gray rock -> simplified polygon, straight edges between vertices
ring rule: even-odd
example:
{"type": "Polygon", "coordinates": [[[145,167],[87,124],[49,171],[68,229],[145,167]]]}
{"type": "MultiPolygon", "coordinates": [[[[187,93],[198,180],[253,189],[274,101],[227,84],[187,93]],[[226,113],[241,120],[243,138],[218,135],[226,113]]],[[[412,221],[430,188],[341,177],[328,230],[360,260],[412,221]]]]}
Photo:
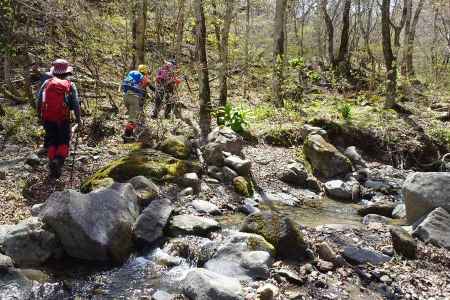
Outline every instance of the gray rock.
{"type": "Polygon", "coordinates": [[[160,192],[160,190],[158,186],[149,179],[143,176],[137,176],[129,180],[129,182],[134,188],[138,197],[139,205],[140,203],[141,207],[145,207],[156,197],[157,197],[160,192]]]}
{"type": "Polygon", "coordinates": [[[133,225],[139,214],[139,207],[137,201],[137,196],[131,184],[115,184],[110,188],[86,194],[82,194],[72,190],[67,190],[63,192],[56,192],[51,195],[41,215],[45,223],[49,225],[62,243],[65,251],[72,257],[88,260],[104,261],[112,260],[120,262],[127,258],[132,249],[133,243],[133,225]]]}
{"type": "Polygon", "coordinates": [[[312,126],[308,124],[305,124],[300,131],[300,135],[302,139],[303,140],[304,140],[310,135],[319,135],[325,137],[327,134],[327,132],[323,129],[319,127],[312,126]]]}
{"type": "Polygon", "coordinates": [[[220,226],[219,223],[212,219],[191,215],[177,215],[172,218],[169,229],[171,234],[174,236],[183,235],[196,235],[203,236],[207,235],[212,232],[220,230],[220,226]]]}
{"type": "Polygon", "coordinates": [[[333,270],[334,268],[334,264],[331,262],[323,260],[319,260],[317,263],[317,268],[320,272],[325,273],[326,273],[333,270]]]}
{"type": "Polygon", "coordinates": [[[152,243],[161,238],[164,234],[164,230],[168,222],[170,216],[174,208],[173,207],[170,200],[166,199],[158,199],[151,202],[150,204],[142,213],[137,219],[134,228],[133,232],[136,239],[144,241],[148,243],[152,243]]]}
{"type": "Polygon", "coordinates": [[[216,127],[208,136],[208,143],[201,148],[205,161],[208,165],[223,166],[224,160],[223,152],[227,152],[231,153],[235,155],[241,155],[243,146],[243,138],[239,135],[229,128],[225,127],[216,127]]]}
{"type": "Polygon", "coordinates": [[[36,204],[31,207],[31,214],[33,217],[37,217],[45,206],[46,204],[45,202],[43,203],[36,204]]]}
{"type": "Polygon", "coordinates": [[[152,296],[151,300],[172,300],[174,296],[175,295],[173,295],[161,290],[157,290],[152,296]]]}
{"type": "Polygon", "coordinates": [[[406,218],[406,207],[404,203],[402,203],[397,205],[396,205],[392,213],[392,217],[395,219],[402,219],[406,218]]]}
{"type": "Polygon", "coordinates": [[[4,255],[0,253],[0,272],[3,272],[14,267],[14,263],[11,257],[4,255]]]}
{"type": "Polygon", "coordinates": [[[206,213],[212,215],[217,215],[221,213],[220,209],[215,205],[210,202],[202,200],[195,200],[191,202],[191,204],[195,210],[201,213],[206,213]]]}
{"type": "Polygon", "coordinates": [[[321,135],[310,135],[306,140],[303,147],[303,151],[307,159],[310,163],[315,173],[326,178],[330,178],[341,175],[344,175],[352,171],[351,161],[332,145],[325,141],[321,135]]]}
{"type": "Polygon", "coordinates": [[[415,259],[417,255],[417,243],[407,231],[400,227],[396,226],[390,228],[390,232],[393,245],[396,252],[409,259],[415,259]]]}
{"type": "Polygon", "coordinates": [[[450,214],[444,209],[439,207],[433,210],[416,228],[413,233],[413,236],[418,238],[425,242],[425,243],[429,243],[439,247],[445,248],[450,250],[450,214]]]}
{"type": "Polygon", "coordinates": [[[381,202],[377,202],[368,206],[358,209],[358,214],[362,216],[365,216],[370,214],[374,214],[383,216],[388,217],[392,217],[393,211],[396,206],[394,203],[381,202]]]}
{"type": "Polygon", "coordinates": [[[450,210],[450,172],[432,172],[428,173],[414,173],[407,177],[407,178],[403,185],[402,191],[405,202],[408,222],[412,224],[421,218],[425,216],[435,208],[441,207],[449,212],[450,210]]]}
{"type": "Polygon", "coordinates": [[[286,166],[279,175],[279,179],[286,183],[291,184],[295,186],[302,187],[306,187],[307,185],[308,173],[304,166],[302,164],[298,163],[291,163],[286,166]]]}
{"type": "Polygon", "coordinates": [[[257,213],[254,213],[246,217],[240,231],[262,235],[265,239],[275,247],[277,256],[281,258],[296,260],[302,260],[308,257],[307,251],[308,247],[303,235],[296,224],[289,217],[282,217],[270,212],[261,212],[257,213]]]}
{"type": "Polygon", "coordinates": [[[272,254],[275,252],[273,246],[266,241],[263,237],[255,234],[243,233],[237,232],[228,237],[217,249],[213,257],[205,263],[205,268],[209,270],[225,276],[236,278],[240,280],[262,279],[265,280],[270,276],[270,268],[273,261],[272,254]]]}
{"type": "Polygon", "coordinates": [[[367,168],[367,164],[360,154],[357,151],[355,146],[350,146],[344,151],[344,155],[348,158],[349,158],[352,163],[355,167],[357,170],[367,168]]]}
{"type": "Polygon", "coordinates": [[[332,181],[328,181],[324,184],[325,190],[328,196],[334,199],[349,201],[353,200],[352,199],[352,193],[353,185],[354,185],[358,184],[354,182],[345,182],[341,180],[330,180],[332,181]]]}
{"type": "Polygon", "coordinates": [[[224,175],[221,168],[220,168],[216,166],[208,166],[208,175],[215,179],[220,180],[218,181],[223,181],[224,179],[224,175]]]}
{"type": "Polygon", "coordinates": [[[184,197],[190,196],[194,194],[194,189],[192,187],[188,187],[184,189],[178,193],[177,198],[180,199],[184,197]]]}
{"type": "Polygon", "coordinates": [[[362,223],[366,225],[373,223],[375,223],[388,224],[392,219],[380,215],[372,214],[367,214],[363,219],[362,223]]]}
{"type": "Polygon", "coordinates": [[[373,265],[379,265],[383,264],[391,259],[390,257],[383,254],[377,251],[367,249],[359,247],[353,246],[348,246],[344,248],[343,255],[346,260],[353,264],[357,265],[369,263],[373,265]]]}
{"type": "Polygon", "coordinates": [[[326,261],[333,262],[337,261],[336,260],[336,257],[337,255],[334,250],[330,247],[328,243],[324,242],[323,242],[317,245],[316,244],[317,252],[320,258],[326,261]]]}
{"type": "Polygon", "coordinates": [[[257,202],[252,199],[245,199],[243,205],[239,207],[239,210],[244,213],[248,215],[257,212],[261,211],[260,210],[257,206],[259,205],[257,202]]]}
{"type": "Polygon", "coordinates": [[[56,238],[55,234],[43,228],[44,224],[37,217],[32,217],[21,222],[10,229],[4,239],[3,243],[0,245],[6,255],[10,256],[17,265],[22,266],[39,266],[53,256],[57,256],[61,254],[61,247],[56,238]]]}
{"type": "Polygon", "coordinates": [[[236,171],[239,175],[244,176],[244,177],[249,175],[251,167],[251,162],[248,160],[241,159],[240,157],[235,155],[232,155],[227,157],[224,161],[225,165],[231,168],[236,171]]]}
{"type": "Polygon", "coordinates": [[[233,182],[233,179],[239,176],[237,172],[230,168],[226,166],[222,168],[223,172],[224,178],[225,183],[229,183],[233,182]]]}
{"type": "Polygon", "coordinates": [[[322,185],[320,181],[316,178],[312,176],[308,176],[307,180],[306,181],[306,187],[310,190],[316,193],[321,193],[322,191],[322,185]]]}
{"type": "Polygon", "coordinates": [[[209,300],[213,299],[218,300],[243,300],[244,296],[243,289],[240,283],[237,279],[228,277],[207,270],[205,269],[197,268],[190,271],[182,282],[181,286],[184,294],[191,299],[202,300],[209,300]]]}
{"type": "Polygon", "coordinates": [[[184,174],[181,180],[182,185],[185,187],[192,187],[194,191],[194,192],[198,193],[200,190],[200,180],[197,174],[195,173],[187,173],[185,174],[184,174]]]}
{"type": "Polygon", "coordinates": [[[26,159],[25,163],[30,166],[34,168],[34,167],[38,167],[41,163],[41,160],[38,155],[34,154],[30,154],[26,159]]]}
{"type": "Polygon", "coordinates": [[[175,157],[181,159],[187,159],[189,156],[191,152],[191,146],[187,137],[182,135],[176,136],[169,135],[161,144],[160,149],[164,152],[174,156],[175,157]]]}
{"type": "Polygon", "coordinates": [[[182,259],[179,257],[173,256],[169,254],[158,248],[152,256],[153,261],[158,264],[161,265],[168,267],[172,267],[180,265],[182,263],[182,259]]]}

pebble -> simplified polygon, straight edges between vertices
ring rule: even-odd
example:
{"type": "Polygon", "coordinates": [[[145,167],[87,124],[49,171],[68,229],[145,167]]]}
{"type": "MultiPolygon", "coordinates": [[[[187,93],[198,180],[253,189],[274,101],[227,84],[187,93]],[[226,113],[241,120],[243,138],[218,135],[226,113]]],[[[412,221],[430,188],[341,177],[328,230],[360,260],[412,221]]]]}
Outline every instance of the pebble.
{"type": "Polygon", "coordinates": [[[322,260],[319,260],[318,264],[317,262],[317,266],[318,270],[324,273],[326,273],[333,270],[334,268],[334,264],[331,262],[326,261],[322,260]]]}
{"type": "Polygon", "coordinates": [[[278,296],[279,290],[277,287],[272,284],[265,284],[265,285],[257,289],[257,300],[272,300],[276,297],[278,296]]]}
{"type": "Polygon", "coordinates": [[[328,243],[324,242],[321,243],[316,245],[318,254],[320,258],[326,261],[333,262],[336,260],[336,254],[332,248],[330,247],[328,243]]]}

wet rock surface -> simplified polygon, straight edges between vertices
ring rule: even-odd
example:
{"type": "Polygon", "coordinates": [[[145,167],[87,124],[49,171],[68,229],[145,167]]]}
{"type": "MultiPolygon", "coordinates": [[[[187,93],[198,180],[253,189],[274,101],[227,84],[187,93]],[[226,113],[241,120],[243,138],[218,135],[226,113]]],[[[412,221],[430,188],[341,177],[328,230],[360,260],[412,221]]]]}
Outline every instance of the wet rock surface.
{"type": "Polygon", "coordinates": [[[413,232],[413,236],[420,238],[424,242],[448,249],[450,249],[450,214],[444,209],[439,207],[432,211],[417,227],[413,232]]]}

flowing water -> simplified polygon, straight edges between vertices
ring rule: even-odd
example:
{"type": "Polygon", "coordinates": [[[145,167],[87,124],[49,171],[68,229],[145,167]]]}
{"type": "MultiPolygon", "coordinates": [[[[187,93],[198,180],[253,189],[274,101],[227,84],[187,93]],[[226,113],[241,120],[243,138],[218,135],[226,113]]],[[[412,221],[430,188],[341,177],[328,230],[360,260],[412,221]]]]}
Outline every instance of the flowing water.
{"type": "MultiPolygon", "coordinates": [[[[34,299],[140,299],[151,296],[157,288],[170,292],[176,292],[180,282],[191,268],[196,266],[195,262],[182,259],[181,264],[172,268],[163,267],[156,262],[155,255],[162,249],[154,248],[144,250],[131,257],[123,265],[116,267],[100,265],[85,264],[75,261],[68,261],[56,264],[47,272],[52,275],[49,283],[42,284],[34,290],[34,299]]],[[[325,224],[360,224],[361,218],[356,214],[357,206],[324,198],[299,207],[273,203],[260,205],[266,209],[271,209],[282,215],[288,216],[300,224],[313,227],[325,224]]],[[[225,229],[238,229],[246,215],[239,213],[216,217],[225,229]]]]}

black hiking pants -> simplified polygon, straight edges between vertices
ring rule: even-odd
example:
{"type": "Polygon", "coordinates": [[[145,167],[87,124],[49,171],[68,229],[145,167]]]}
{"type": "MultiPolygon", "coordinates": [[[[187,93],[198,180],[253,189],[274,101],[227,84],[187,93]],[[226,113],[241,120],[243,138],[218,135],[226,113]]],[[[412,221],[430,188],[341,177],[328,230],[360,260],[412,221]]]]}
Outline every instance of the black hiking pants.
{"type": "Polygon", "coordinates": [[[59,158],[64,161],[69,155],[69,147],[71,135],[70,122],[68,121],[62,121],[60,122],[44,122],[45,138],[44,144],[46,145],[47,149],[48,157],[50,161],[54,160],[55,158],[59,158]]]}

